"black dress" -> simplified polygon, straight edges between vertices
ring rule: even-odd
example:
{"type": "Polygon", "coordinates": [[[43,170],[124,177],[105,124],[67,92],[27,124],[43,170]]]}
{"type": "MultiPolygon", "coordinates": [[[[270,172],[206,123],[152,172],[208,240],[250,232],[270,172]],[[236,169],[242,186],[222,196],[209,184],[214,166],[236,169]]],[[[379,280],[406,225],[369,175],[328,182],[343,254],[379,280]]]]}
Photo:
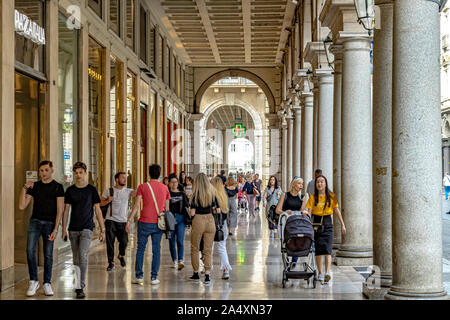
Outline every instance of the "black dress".
{"type": "Polygon", "coordinates": [[[303,203],[303,197],[302,195],[298,196],[292,196],[290,192],[286,192],[282,208],[282,211],[288,211],[286,210],[296,211],[300,211],[303,203]]]}

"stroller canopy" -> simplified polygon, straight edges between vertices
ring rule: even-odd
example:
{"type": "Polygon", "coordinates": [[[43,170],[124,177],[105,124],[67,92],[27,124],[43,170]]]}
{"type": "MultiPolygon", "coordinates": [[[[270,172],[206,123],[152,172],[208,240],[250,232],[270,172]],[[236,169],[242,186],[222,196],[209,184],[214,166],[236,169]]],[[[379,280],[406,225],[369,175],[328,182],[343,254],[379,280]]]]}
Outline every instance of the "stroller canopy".
{"type": "Polygon", "coordinates": [[[306,237],[314,240],[314,230],[311,221],[308,217],[301,215],[292,215],[287,219],[284,231],[284,241],[286,242],[290,239],[296,237],[306,237]]]}

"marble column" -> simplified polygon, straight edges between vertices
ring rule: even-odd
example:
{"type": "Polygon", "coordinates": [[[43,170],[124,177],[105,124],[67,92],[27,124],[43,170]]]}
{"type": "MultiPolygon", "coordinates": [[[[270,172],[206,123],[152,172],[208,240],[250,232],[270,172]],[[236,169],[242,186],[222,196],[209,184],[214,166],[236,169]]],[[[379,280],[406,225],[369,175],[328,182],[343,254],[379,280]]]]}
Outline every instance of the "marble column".
{"type": "Polygon", "coordinates": [[[318,164],[318,135],[319,133],[318,128],[320,125],[318,121],[318,115],[319,111],[320,103],[319,85],[317,77],[313,77],[314,88],[312,90],[314,98],[313,121],[313,150],[312,148],[313,156],[313,170],[319,169],[318,164]]]}
{"type": "Polygon", "coordinates": [[[372,264],[372,151],[371,96],[370,51],[370,43],[371,39],[365,32],[354,33],[339,31],[339,37],[343,44],[342,108],[342,198],[342,210],[347,232],[345,236],[342,236],[342,241],[335,261],[337,265],[366,266],[372,264]]]}
{"type": "Polygon", "coordinates": [[[13,286],[15,280],[14,261],[15,229],[14,173],[15,163],[14,148],[15,125],[14,121],[15,107],[14,68],[14,41],[15,37],[14,26],[14,1],[1,1],[0,6],[0,73],[0,173],[0,270],[0,290],[2,291],[13,286]]]}
{"type": "MultiPolygon", "coordinates": [[[[342,205],[341,188],[341,101],[342,79],[342,45],[333,44],[330,49],[334,56],[334,79],[333,102],[333,180],[332,189],[338,199],[339,204],[342,205]]],[[[341,241],[341,226],[338,219],[333,219],[334,229],[333,248],[339,248],[341,241]]]]}
{"type": "Polygon", "coordinates": [[[281,127],[282,133],[281,135],[282,139],[281,147],[282,145],[282,189],[286,191],[287,181],[287,177],[288,171],[287,173],[288,163],[287,158],[288,152],[287,154],[288,142],[287,122],[284,116],[282,119],[281,127]]]}
{"type": "Polygon", "coordinates": [[[391,244],[392,228],[392,191],[391,187],[392,171],[392,52],[393,40],[392,36],[393,12],[393,5],[392,1],[381,0],[376,3],[380,11],[380,24],[382,29],[374,29],[373,76],[373,162],[373,257],[373,264],[380,268],[380,274],[375,275],[380,281],[381,289],[368,289],[366,283],[363,284],[363,291],[370,297],[377,297],[386,293],[392,282],[392,248],[391,244]]]}
{"type": "Polygon", "coordinates": [[[293,170],[292,172],[293,166],[293,139],[294,135],[293,130],[293,118],[292,113],[290,109],[288,109],[288,114],[286,118],[288,127],[287,149],[287,176],[286,187],[288,188],[293,176],[293,170]]]}
{"type": "Polygon", "coordinates": [[[302,138],[303,142],[302,159],[302,176],[304,180],[305,188],[308,182],[313,179],[313,102],[314,100],[312,92],[302,94],[303,101],[302,124],[302,138]]]}
{"type": "Polygon", "coordinates": [[[385,298],[390,299],[444,299],[448,298],[443,287],[442,242],[441,157],[440,61],[440,36],[439,5],[433,1],[396,0],[394,4],[393,39],[395,45],[393,49],[392,138],[392,285],[385,298]]]}
{"type": "Polygon", "coordinates": [[[322,169],[323,174],[327,179],[331,190],[333,183],[333,107],[333,84],[334,86],[333,76],[331,70],[319,70],[321,69],[315,71],[315,73],[318,78],[319,88],[319,105],[317,121],[318,125],[317,154],[317,164],[318,168],[322,169]]]}
{"type": "Polygon", "coordinates": [[[301,120],[302,112],[301,107],[299,102],[298,100],[298,105],[294,105],[293,107],[295,119],[294,117],[294,141],[293,145],[294,149],[293,160],[293,176],[301,176],[301,138],[302,140],[301,131],[301,120]]]}

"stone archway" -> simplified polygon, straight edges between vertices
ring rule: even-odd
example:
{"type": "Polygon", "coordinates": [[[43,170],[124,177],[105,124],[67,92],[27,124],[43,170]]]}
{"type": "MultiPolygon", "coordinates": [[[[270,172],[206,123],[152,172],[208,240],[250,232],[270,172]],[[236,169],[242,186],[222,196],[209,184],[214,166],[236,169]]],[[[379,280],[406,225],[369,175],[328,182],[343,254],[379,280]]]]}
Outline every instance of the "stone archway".
{"type": "Polygon", "coordinates": [[[270,112],[275,112],[275,99],[273,94],[271,90],[265,81],[257,75],[249,71],[238,69],[231,69],[227,70],[221,71],[212,75],[204,81],[195,94],[194,105],[194,113],[198,113],[200,108],[202,98],[207,89],[213,84],[217,81],[223,78],[230,77],[240,77],[248,79],[252,81],[259,86],[266,96],[270,108],[270,112]]]}
{"type": "MultiPolygon", "coordinates": [[[[242,108],[249,113],[253,121],[255,129],[253,131],[253,142],[255,157],[255,172],[262,174],[263,160],[263,120],[256,110],[248,103],[239,99],[234,99],[234,105],[242,108]]],[[[206,152],[205,147],[207,135],[206,129],[207,121],[212,113],[220,107],[227,105],[226,99],[222,98],[213,102],[206,107],[199,122],[200,134],[200,172],[206,172],[206,152]]]]}

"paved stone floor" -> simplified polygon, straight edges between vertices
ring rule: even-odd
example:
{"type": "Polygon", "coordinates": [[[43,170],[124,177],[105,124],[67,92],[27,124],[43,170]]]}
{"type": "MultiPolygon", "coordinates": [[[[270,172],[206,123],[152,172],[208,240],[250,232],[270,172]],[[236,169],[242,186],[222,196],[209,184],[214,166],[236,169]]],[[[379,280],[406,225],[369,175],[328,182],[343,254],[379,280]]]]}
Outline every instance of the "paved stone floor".
{"type": "MultiPolygon", "coordinates": [[[[106,272],[107,261],[105,245],[100,245],[90,249],[86,291],[87,299],[252,299],[362,299],[362,284],[364,277],[352,267],[332,267],[332,281],[327,285],[318,285],[316,289],[307,288],[306,281],[294,280],[292,286],[283,289],[281,285],[282,265],[279,240],[277,234],[275,239],[270,239],[266,220],[260,216],[249,218],[243,215],[239,216],[238,228],[233,236],[227,240],[227,248],[232,269],[229,280],[221,280],[220,259],[216,253],[213,259],[212,282],[208,287],[201,283],[192,283],[186,279],[192,274],[190,259],[189,233],[186,234],[185,247],[185,268],[180,271],[173,269],[169,251],[168,241],[163,236],[162,245],[162,258],[159,276],[161,283],[155,286],[150,285],[151,248],[147,247],[144,269],[144,285],[131,284],[134,269],[135,251],[134,236],[130,237],[130,244],[127,250],[127,266],[123,269],[116,261],[116,271],[106,272]]],[[[25,295],[29,281],[24,281],[0,294],[0,299],[74,299],[71,253],[68,253],[63,262],[54,268],[53,280],[52,284],[55,294],[52,298],[44,296],[42,286],[34,297],[28,298],[25,295]]],[[[39,273],[39,278],[42,282],[43,273],[39,273]]]]}
{"type": "MultiPolygon", "coordinates": [[[[144,268],[144,285],[131,284],[131,280],[134,273],[135,247],[134,235],[130,235],[130,244],[127,250],[127,266],[123,269],[116,261],[116,271],[106,272],[107,259],[105,245],[97,245],[90,250],[86,291],[87,299],[250,299],[364,299],[362,292],[362,283],[366,274],[358,268],[332,266],[332,281],[327,285],[318,285],[316,289],[308,288],[305,281],[293,280],[291,286],[283,289],[281,285],[282,265],[278,235],[274,239],[270,239],[266,219],[261,214],[255,218],[249,218],[240,213],[236,233],[226,241],[230,262],[233,268],[227,281],[221,279],[219,255],[214,254],[211,286],[206,286],[202,283],[193,283],[187,280],[193,271],[190,262],[190,235],[187,231],[185,242],[185,269],[178,271],[173,269],[169,251],[168,241],[163,236],[161,264],[159,275],[161,283],[155,286],[150,285],[151,253],[151,245],[147,247],[144,268]]],[[[34,297],[28,298],[25,295],[29,281],[23,281],[14,287],[0,293],[1,299],[74,299],[71,252],[61,259],[64,262],[54,267],[53,281],[52,285],[55,293],[53,297],[44,296],[42,286],[34,297]]],[[[444,286],[450,293],[450,215],[445,212],[450,210],[450,200],[443,199],[443,245],[444,257],[443,266],[444,286]]],[[[42,285],[42,272],[38,275],[42,285]]]]}

